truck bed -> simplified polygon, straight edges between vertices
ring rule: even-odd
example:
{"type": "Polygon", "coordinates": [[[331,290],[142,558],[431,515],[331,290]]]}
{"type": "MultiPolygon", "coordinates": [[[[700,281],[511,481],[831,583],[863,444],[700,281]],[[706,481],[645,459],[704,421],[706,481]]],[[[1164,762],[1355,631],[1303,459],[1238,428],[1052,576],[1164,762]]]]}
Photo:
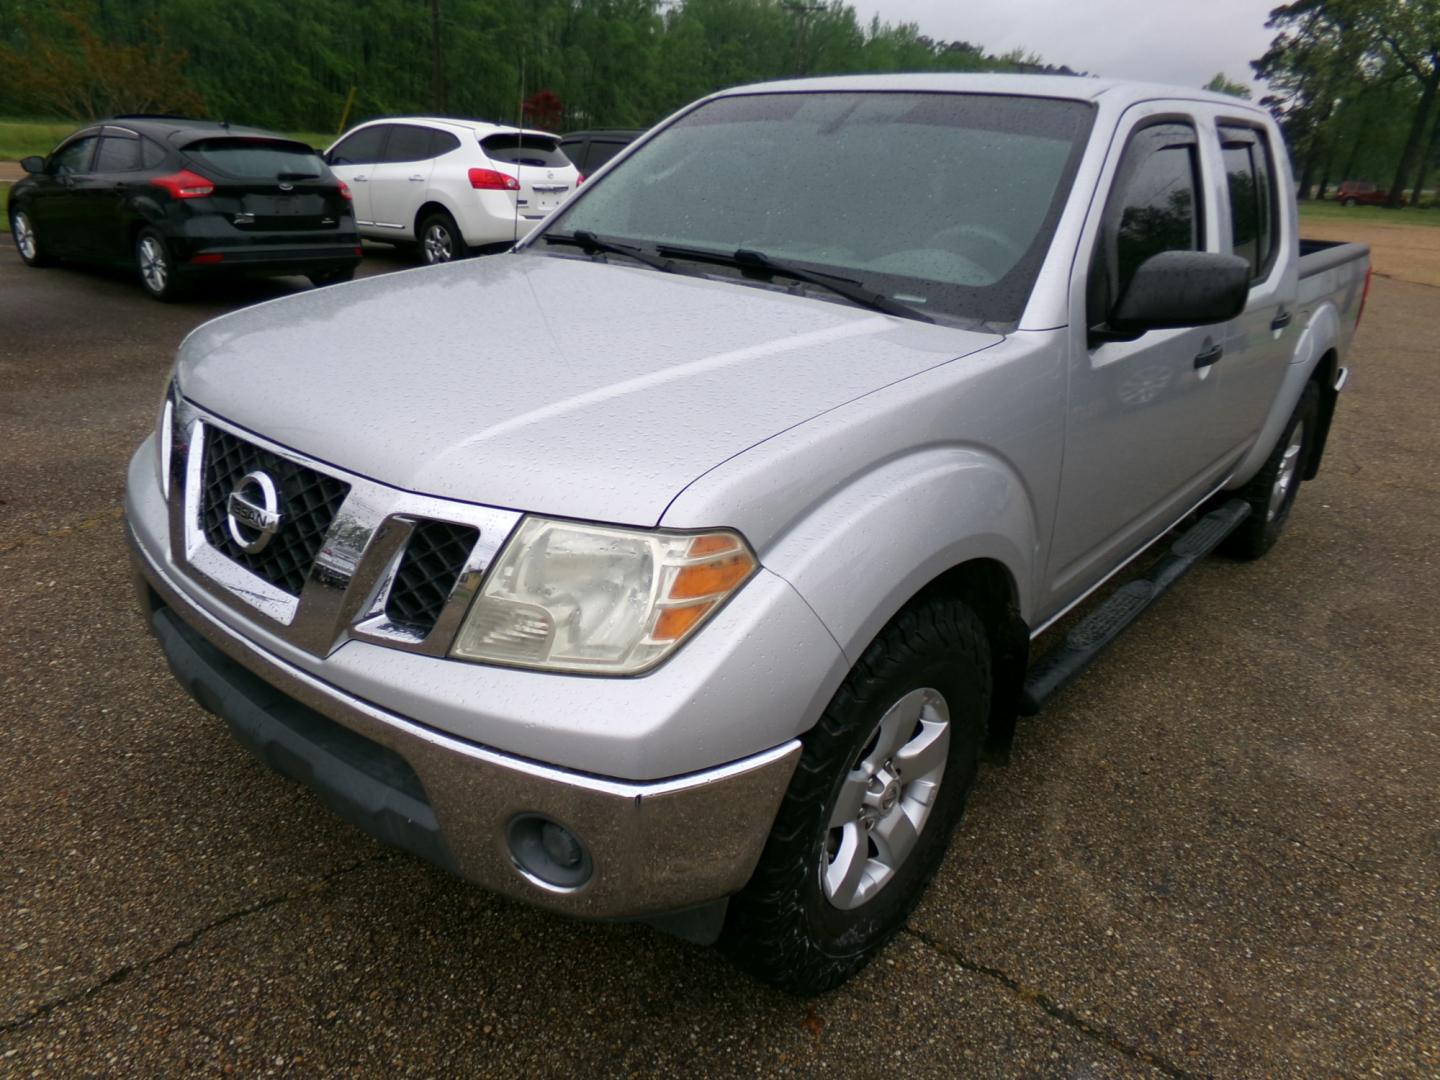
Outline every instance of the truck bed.
{"type": "Polygon", "coordinates": [[[1350,242],[1315,240],[1301,238],[1298,271],[1300,285],[1298,299],[1302,308],[1308,308],[1326,296],[1339,297],[1345,292],[1348,286],[1362,284],[1368,266],[1370,251],[1368,245],[1350,242]]]}

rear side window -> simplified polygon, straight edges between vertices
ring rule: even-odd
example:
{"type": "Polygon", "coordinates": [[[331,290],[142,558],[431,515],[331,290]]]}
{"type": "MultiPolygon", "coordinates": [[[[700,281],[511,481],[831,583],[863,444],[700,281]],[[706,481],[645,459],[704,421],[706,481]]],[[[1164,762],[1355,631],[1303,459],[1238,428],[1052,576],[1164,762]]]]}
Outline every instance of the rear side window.
{"type": "Polygon", "coordinates": [[[461,144],[459,138],[452,133],[433,129],[429,131],[430,143],[428,157],[438,157],[459,148],[461,144]]]}
{"type": "Polygon", "coordinates": [[[98,138],[92,134],[74,140],[66,144],[53,154],[49,163],[50,170],[58,175],[64,175],[88,171],[92,153],[98,138]]]}
{"type": "Polygon", "coordinates": [[[408,125],[394,125],[392,129],[383,160],[390,163],[411,162],[423,160],[433,157],[432,146],[432,130],[408,125]]]}
{"type": "Polygon", "coordinates": [[[107,134],[102,138],[95,164],[95,171],[99,173],[107,173],[137,171],[142,167],[142,152],[140,139],[134,136],[124,136],[107,134]]]}
{"type": "Polygon", "coordinates": [[[1220,131],[1231,212],[1233,249],[1235,254],[1250,261],[1252,279],[1263,279],[1272,267],[1278,243],[1279,224],[1274,176],[1268,143],[1263,132],[1253,128],[1221,126],[1220,131]]]}
{"type": "Polygon", "coordinates": [[[376,125],[353,133],[337,144],[329,154],[329,159],[332,165],[353,165],[372,164],[379,161],[382,146],[388,125],[376,125]]]}
{"type": "Polygon", "coordinates": [[[629,142],[616,141],[594,140],[590,144],[587,156],[587,170],[594,171],[607,163],[627,146],[629,142]]]}
{"type": "Polygon", "coordinates": [[[167,151],[156,143],[148,139],[141,137],[142,169],[151,169],[159,167],[165,160],[167,156],[167,151]]]}
{"type": "Polygon", "coordinates": [[[486,155],[494,161],[536,167],[568,167],[571,163],[560,149],[558,141],[551,137],[513,133],[492,135],[481,140],[481,145],[486,155]]]}
{"type": "Polygon", "coordinates": [[[203,168],[207,168],[233,178],[244,180],[308,179],[325,176],[325,163],[313,149],[303,144],[286,140],[271,140],[259,138],[211,138],[192,143],[184,147],[184,152],[203,168]]]}
{"type": "Polygon", "coordinates": [[[1102,324],[1131,281],[1138,266],[1151,256],[1167,251],[1201,250],[1203,234],[1199,200],[1198,158],[1195,130],[1188,124],[1171,122],[1147,127],[1133,135],[1127,147],[1104,216],[1087,286],[1090,325],[1102,324]]]}

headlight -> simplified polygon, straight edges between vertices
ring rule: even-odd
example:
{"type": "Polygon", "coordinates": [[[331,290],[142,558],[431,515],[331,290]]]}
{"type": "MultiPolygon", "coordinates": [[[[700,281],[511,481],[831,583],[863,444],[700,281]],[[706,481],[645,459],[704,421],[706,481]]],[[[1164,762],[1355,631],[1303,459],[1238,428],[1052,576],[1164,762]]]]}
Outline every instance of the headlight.
{"type": "Polygon", "coordinates": [[[175,386],[173,379],[167,382],[156,426],[156,457],[157,477],[163,498],[168,499],[171,473],[171,458],[173,451],[173,432],[175,417],[175,386]]]}
{"type": "Polygon", "coordinates": [[[733,532],[667,533],[526,517],[496,559],[451,648],[452,657],[559,671],[628,675],[648,670],[666,657],[750,577],[758,564],[742,539],[733,532]]]}

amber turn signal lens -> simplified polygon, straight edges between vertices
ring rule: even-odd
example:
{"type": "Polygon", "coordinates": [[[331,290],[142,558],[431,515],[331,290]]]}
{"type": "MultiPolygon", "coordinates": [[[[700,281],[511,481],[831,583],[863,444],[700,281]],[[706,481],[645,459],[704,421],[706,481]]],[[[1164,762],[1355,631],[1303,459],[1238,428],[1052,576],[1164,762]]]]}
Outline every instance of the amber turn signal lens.
{"type": "Polygon", "coordinates": [[[745,579],[753,568],[754,562],[748,554],[743,552],[729,557],[701,564],[684,567],[676,576],[669,592],[669,598],[675,600],[692,599],[726,593],[745,579]]]}
{"type": "Polygon", "coordinates": [[[674,641],[684,636],[714,605],[713,600],[681,607],[669,608],[661,612],[651,636],[655,641],[674,641]]]}

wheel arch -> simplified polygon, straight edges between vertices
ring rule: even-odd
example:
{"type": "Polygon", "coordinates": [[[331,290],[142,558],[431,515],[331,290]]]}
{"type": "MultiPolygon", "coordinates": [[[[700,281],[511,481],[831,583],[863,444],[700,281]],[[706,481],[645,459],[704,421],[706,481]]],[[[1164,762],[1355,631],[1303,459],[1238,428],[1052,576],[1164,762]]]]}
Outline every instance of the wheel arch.
{"type": "Polygon", "coordinates": [[[980,557],[967,560],[943,572],[924,585],[899,610],[937,598],[953,599],[964,604],[978,616],[986,630],[991,652],[992,690],[985,748],[987,758],[1000,763],[1007,761],[1014,736],[1020,695],[1029,657],[1029,629],[1021,614],[1019,592],[1014,576],[1004,563],[995,558],[980,557]]]}
{"type": "Polygon", "coordinates": [[[459,221],[453,209],[430,192],[417,210],[411,222],[411,228],[412,238],[418,242],[422,240],[420,227],[424,220],[430,215],[437,212],[446,214],[455,224],[458,231],[460,228],[459,221]]]}
{"type": "Polygon", "coordinates": [[[1339,396],[1336,386],[1339,372],[1339,353],[1333,346],[1322,355],[1312,372],[1309,380],[1317,385],[1320,401],[1320,412],[1315,440],[1303,468],[1302,479],[1311,481],[1318,475],[1339,396]]]}

